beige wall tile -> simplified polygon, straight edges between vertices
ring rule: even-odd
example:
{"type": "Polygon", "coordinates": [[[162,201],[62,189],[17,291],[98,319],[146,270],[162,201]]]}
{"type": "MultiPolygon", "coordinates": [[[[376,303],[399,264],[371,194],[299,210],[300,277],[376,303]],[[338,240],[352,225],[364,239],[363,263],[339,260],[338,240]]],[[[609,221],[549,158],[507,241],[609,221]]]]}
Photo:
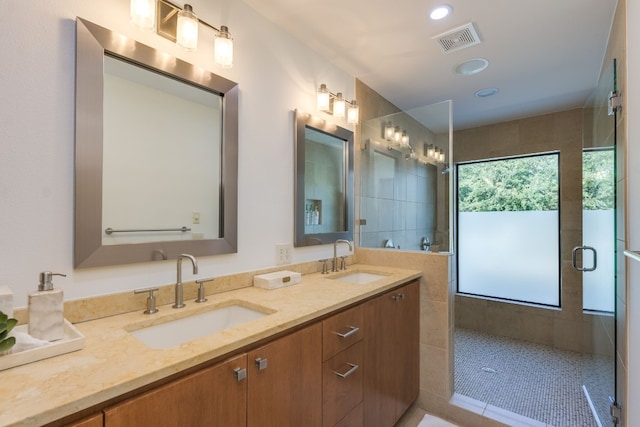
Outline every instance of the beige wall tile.
{"type": "Polygon", "coordinates": [[[544,345],[553,346],[554,340],[554,327],[553,329],[554,322],[552,317],[546,316],[538,316],[532,315],[520,323],[520,338],[524,340],[542,344],[544,345]]]}
{"type": "Polygon", "coordinates": [[[558,318],[554,320],[554,342],[553,346],[560,349],[568,350],[578,352],[582,352],[582,320],[567,320],[558,318]]]}
{"type": "Polygon", "coordinates": [[[507,304],[494,304],[490,301],[487,312],[487,320],[486,331],[491,334],[515,338],[520,338],[520,325],[522,321],[522,315],[507,304]]]}
{"type": "Polygon", "coordinates": [[[421,389],[429,390],[432,393],[445,398],[449,399],[448,389],[449,373],[445,369],[448,364],[447,359],[448,355],[446,350],[435,348],[421,343],[420,385],[421,389]]]}
{"type": "Polygon", "coordinates": [[[446,350],[449,346],[448,307],[448,302],[438,302],[424,299],[426,300],[421,300],[420,309],[420,314],[421,342],[430,346],[446,350]]]}

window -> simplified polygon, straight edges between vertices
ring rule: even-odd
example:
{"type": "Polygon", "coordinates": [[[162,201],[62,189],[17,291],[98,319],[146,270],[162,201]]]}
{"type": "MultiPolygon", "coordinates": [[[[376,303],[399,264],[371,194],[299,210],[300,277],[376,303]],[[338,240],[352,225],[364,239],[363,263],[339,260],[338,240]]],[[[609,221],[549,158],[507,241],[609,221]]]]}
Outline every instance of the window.
{"type": "Polygon", "coordinates": [[[559,153],[484,161],[457,165],[458,225],[458,292],[468,294],[560,307],[559,206],[559,153]]]}
{"type": "MultiPolygon", "coordinates": [[[[583,244],[594,248],[597,252],[597,266],[596,270],[583,273],[583,309],[592,311],[614,312],[615,286],[615,194],[614,160],[615,152],[612,148],[584,150],[583,155],[583,244]]],[[[592,258],[586,255],[587,260],[583,260],[583,264],[592,262],[592,258]]]]}

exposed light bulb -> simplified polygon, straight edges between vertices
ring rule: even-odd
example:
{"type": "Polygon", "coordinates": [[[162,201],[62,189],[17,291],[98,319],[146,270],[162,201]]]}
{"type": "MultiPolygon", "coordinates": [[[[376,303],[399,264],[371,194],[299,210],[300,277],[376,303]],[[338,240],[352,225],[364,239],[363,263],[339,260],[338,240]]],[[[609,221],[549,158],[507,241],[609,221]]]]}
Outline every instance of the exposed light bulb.
{"type": "Polygon", "coordinates": [[[156,0],[130,0],[130,12],[131,22],[138,27],[145,30],[155,30],[156,12],[156,0]]]}
{"type": "Polygon", "coordinates": [[[321,85],[317,92],[317,109],[321,111],[329,111],[330,107],[330,94],[325,84],[321,84],[321,85]]]}
{"type": "Polygon", "coordinates": [[[219,33],[215,35],[214,44],[214,62],[224,68],[231,68],[233,65],[233,40],[226,26],[221,26],[219,33]]]}
{"type": "Polygon", "coordinates": [[[177,21],[176,40],[177,44],[190,51],[196,50],[198,41],[198,19],[193,10],[191,5],[185,3],[184,9],[178,12],[177,21]]]}

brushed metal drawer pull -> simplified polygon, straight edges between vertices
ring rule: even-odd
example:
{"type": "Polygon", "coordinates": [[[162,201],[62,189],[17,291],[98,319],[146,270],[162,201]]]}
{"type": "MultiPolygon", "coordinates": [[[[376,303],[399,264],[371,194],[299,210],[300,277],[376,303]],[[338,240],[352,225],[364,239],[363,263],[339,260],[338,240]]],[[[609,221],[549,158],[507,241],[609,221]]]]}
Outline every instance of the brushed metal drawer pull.
{"type": "Polygon", "coordinates": [[[258,369],[259,370],[261,371],[266,369],[267,367],[267,359],[265,358],[259,358],[255,359],[255,364],[258,369]]]}
{"type": "Polygon", "coordinates": [[[343,334],[338,332],[333,331],[333,333],[337,335],[339,337],[344,339],[345,338],[349,337],[349,336],[354,334],[359,331],[359,327],[351,326],[349,326],[350,330],[347,332],[343,334]]]}
{"type": "Polygon", "coordinates": [[[343,373],[337,372],[338,371],[333,371],[337,376],[343,379],[344,379],[351,375],[356,371],[357,371],[359,367],[357,364],[347,363],[347,365],[351,367],[350,368],[347,372],[343,373]]]}
{"type": "Polygon", "coordinates": [[[390,298],[395,302],[397,302],[405,299],[405,295],[404,293],[401,293],[399,294],[394,295],[390,298]]]}
{"type": "Polygon", "coordinates": [[[238,382],[239,382],[245,379],[247,374],[247,372],[245,368],[235,368],[234,371],[234,376],[238,382]]]}

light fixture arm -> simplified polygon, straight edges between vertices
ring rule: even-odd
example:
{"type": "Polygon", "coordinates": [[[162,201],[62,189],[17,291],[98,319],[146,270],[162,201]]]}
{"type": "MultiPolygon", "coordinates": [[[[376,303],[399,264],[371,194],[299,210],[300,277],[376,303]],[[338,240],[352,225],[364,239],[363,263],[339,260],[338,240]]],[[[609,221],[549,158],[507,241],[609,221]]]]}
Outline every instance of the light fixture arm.
{"type": "MultiPolygon", "coordinates": [[[[173,10],[166,14],[162,19],[163,23],[165,23],[180,11],[184,9],[172,1],[168,0],[160,0],[160,2],[169,5],[173,10]]],[[[203,25],[209,28],[219,34],[226,32],[228,35],[228,28],[222,25],[220,29],[216,27],[197,17],[198,23],[203,25]],[[227,31],[223,31],[224,28],[227,31]]]]}
{"type": "MultiPolygon", "coordinates": [[[[350,101],[345,98],[342,98],[343,101],[347,104],[352,107],[358,104],[357,103],[355,100],[350,101]]],[[[328,91],[328,93],[330,97],[330,99],[338,99],[338,95],[330,91],[328,91]]]]}
{"type": "Polygon", "coordinates": [[[131,0],[130,6],[131,22],[142,29],[153,30],[159,35],[181,46],[189,51],[196,51],[199,38],[198,31],[200,24],[214,32],[214,63],[225,68],[233,67],[233,39],[230,34],[228,27],[223,25],[218,28],[199,18],[194,12],[192,6],[185,3],[182,8],[171,0],[131,0]]]}

